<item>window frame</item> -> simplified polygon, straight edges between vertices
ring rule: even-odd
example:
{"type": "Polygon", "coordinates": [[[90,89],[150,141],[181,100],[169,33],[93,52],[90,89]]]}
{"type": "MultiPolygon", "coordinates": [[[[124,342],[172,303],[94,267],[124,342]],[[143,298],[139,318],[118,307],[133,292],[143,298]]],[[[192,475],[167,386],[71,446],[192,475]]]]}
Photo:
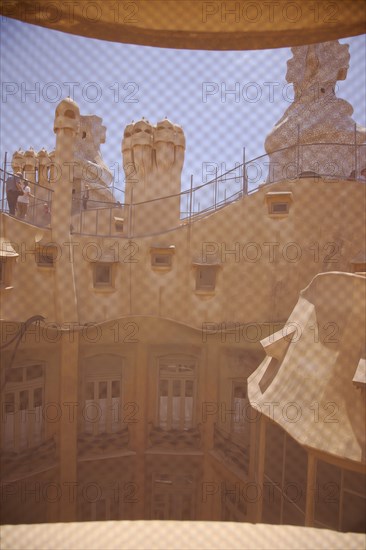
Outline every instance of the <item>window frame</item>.
{"type": "Polygon", "coordinates": [[[88,434],[96,437],[102,434],[115,434],[123,428],[123,415],[122,413],[124,400],[123,387],[123,358],[118,355],[112,355],[120,364],[103,366],[103,363],[110,354],[101,354],[87,358],[92,364],[85,364],[82,373],[82,382],[81,386],[82,396],[82,409],[80,417],[80,432],[84,434],[88,434]],[[105,422],[106,430],[101,430],[100,425],[101,418],[99,414],[102,409],[98,402],[104,398],[95,397],[100,388],[100,383],[107,382],[106,413],[106,417],[105,422]],[[115,381],[119,381],[119,403],[117,407],[118,420],[115,424],[115,429],[113,429],[113,411],[114,407],[113,402],[112,386],[115,381]],[[96,420],[89,420],[86,411],[88,405],[87,402],[97,403],[98,414],[96,420]],[[87,399],[88,384],[93,384],[94,390],[94,395],[93,399],[87,399]],[[102,364],[95,364],[100,361],[102,364]]]}
{"type": "Polygon", "coordinates": [[[124,218],[114,216],[114,220],[115,230],[117,233],[124,233],[125,227],[125,222],[124,218]]]}
{"type": "Polygon", "coordinates": [[[218,270],[221,264],[198,263],[194,264],[195,270],[195,292],[198,294],[213,294],[217,291],[217,286],[218,270]],[[208,274],[211,270],[212,275],[210,276],[213,280],[207,284],[203,284],[201,281],[202,277],[200,276],[206,271],[208,274]]]}
{"type": "Polygon", "coordinates": [[[290,208],[293,201],[293,195],[291,191],[277,191],[273,192],[267,192],[265,196],[265,201],[267,205],[268,213],[269,217],[278,218],[287,217],[290,212],[290,208]],[[276,205],[286,206],[285,209],[276,211],[276,205]]]}
{"type": "Polygon", "coordinates": [[[17,381],[16,380],[10,381],[5,378],[4,403],[3,407],[4,419],[2,423],[2,447],[5,452],[20,452],[37,447],[45,441],[45,426],[46,422],[43,414],[43,410],[45,402],[45,391],[46,387],[45,374],[45,364],[42,362],[33,362],[25,365],[18,365],[9,369],[4,376],[22,371],[21,380],[17,381]],[[13,426],[9,428],[12,432],[12,439],[13,443],[7,443],[6,424],[6,418],[7,414],[14,414],[13,426]],[[41,405],[37,405],[41,408],[40,414],[35,411],[35,393],[41,386],[41,405]],[[28,378],[28,369],[32,369],[32,367],[41,367],[41,375],[33,378],[28,378]],[[14,411],[7,412],[7,397],[14,394],[14,411]],[[27,392],[27,408],[21,408],[21,393],[27,392]],[[35,426],[38,421],[41,425],[38,434],[38,441],[36,436],[35,426]],[[28,411],[26,418],[22,420],[20,414],[22,410],[28,411]],[[26,429],[25,435],[21,433],[21,423],[26,429]],[[21,438],[25,439],[25,445],[22,444],[21,438]]]}
{"type": "Polygon", "coordinates": [[[197,390],[198,382],[197,369],[197,360],[190,356],[162,356],[158,358],[157,375],[156,426],[165,431],[176,430],[183,432],[197,427],[197,390]],[[168,386],[166,422],[162,422],[161,413],[161,397],[166,397],[161,395],[161,381],[168,381],[168,386]],[[179,426],[177,427],[174,422],[173,411],[173,397],[180,397],[179,426]],[[167,367],[178,367],[185,364],[192,368],[192,374],[175,372],[161,372],[167,367]],[[190,425],[186,425],[185,409],[187,397],[192,397],[192,405],[190,425]],[[180,396],[174,396],[174,381],[180,381],[180,396]],[[186,381],[192,381],[192,396],[186,395],[186,381]]]}
{"type": "Polygon", "coordinates": [[[57,256],[57,247],[50,245],[37,245],[35,251],[35,259],[37,266],[43,269],[51,269],[55,267],[55,259],[57,256]],[[46,257],[53,261],[44,261],[41,259],[46,257]]]}
{"type": "Polygon", "coordinates": [[[175,253],[175,245],[169,246],[152,246],[150,249],[150,260],[151,268],[155,271],[168,271],[172,269],[173,265],[173,256],[175,253]],[[162,263],[156,262],[157,258],[163,258],[167,260],[166,262],[160,262],[162,263]]]}
{"type": "Polygon", "coordinates": [[[92,289],[95,291],[107,292],[114,291],[115,289],[116,267],[116,263],[112,261],[96,261],[92,263],[92,289]],[[97,281],[97,270],[101,267],[108,267],[109,271],[109,276],[107,282],[97,281]]]}

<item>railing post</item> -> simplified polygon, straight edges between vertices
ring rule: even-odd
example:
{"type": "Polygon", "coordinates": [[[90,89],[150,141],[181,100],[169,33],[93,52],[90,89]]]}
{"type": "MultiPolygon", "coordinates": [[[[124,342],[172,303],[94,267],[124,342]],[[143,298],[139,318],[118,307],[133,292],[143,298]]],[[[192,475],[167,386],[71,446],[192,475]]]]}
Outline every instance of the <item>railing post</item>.
{"type": "Polygon", "coordinates": [[[242,157],[243,162],[242,167],[243,165],[242,171],[243,169],[243,178],[242,191],[243,195],[249,194],[248,193],[246,177],[246,171],[245,164],[246,160],[245,155],[245,147],[243,147],[243,159],[242,157]]]}
{"type": "Polygon", "coordinates": [[[189,215],[189,223],[191,223],[192,213],[192,199],[193,181],[193,174],[191,175],[190,186],[190,198],[189,215]]]}
{"type": "MultiPolygon", "coordinates": [[[[32,219],[32,223],[35,224],[36,214],[37,195],[37,186],[35,182],[33,185],[34,200],[33,198],[33,206],[32,210],[33,212],[32,219]]],[[[32,190],[32,186],[30,186],[31,188],[31,192],[32,190]]],[[[30,198],[29,200],[31,200],[30,198]]]]}
{"type": "Polygon", "coordinates": [[[214,191],[214,208],[216,211],[217,197],[217,184],[218,186],[217,176],[218,170],[216,166],[215,170],[215,174],[214,191]]]}
{"type": "Polygon", "coordinates": [[[354,129],[354,139],[355,157],[355,180],[357,180],[357,172],[358,168],[357,155],[357,131],[356,124],[355,122],[354,129]]]}
{"type": "Polygon", "coordinates": [[[2,192],[2,212],[4,212],[4,204],[5,196],[6,174],[7,156],[7,152],[5,152],[4,159],[4,168],[3,173],[2,192]]]}

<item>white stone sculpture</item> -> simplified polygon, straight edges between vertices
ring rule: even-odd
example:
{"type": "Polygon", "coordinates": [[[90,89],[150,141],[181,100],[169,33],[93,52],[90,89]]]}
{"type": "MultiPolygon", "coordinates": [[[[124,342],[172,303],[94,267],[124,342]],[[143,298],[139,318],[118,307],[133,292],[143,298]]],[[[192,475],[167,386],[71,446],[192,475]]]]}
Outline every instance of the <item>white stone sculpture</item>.
{"type": "Polygon", "coordinates": [[[102,125],[102,119],[95,115],[80,115],[80,130],[76,137],[75,159],[76,165],[76,179],[81,182],[80,187],[77,191],[81,195],[87,184],[90,190],[90,196],[96,205],[96,201],[107,202],[113,202],[113,195],[109,188],[113,179],[112,173],[104,162],[100,149],[101,144],[106,142],[106,127],[102,125]]]}
{"type": "Polygon", "coordinates": [[[287,63],[286,80],[294,86],[294,100],[265,140],[265,148],[270,158],[268,181],[276,181],[286,177],[291,178],[312,173],[324,176],[347,177],[359,177],[366,164],[366,147],[360,145],[366,142],[366,129],[360,126],[352,119],[353,109],[348,102],[336,96],[336,82],[346,78],[350,58],[348,44],[341,44],[337,40],[328,42],[292,48],[293,57],[287,63]]]}

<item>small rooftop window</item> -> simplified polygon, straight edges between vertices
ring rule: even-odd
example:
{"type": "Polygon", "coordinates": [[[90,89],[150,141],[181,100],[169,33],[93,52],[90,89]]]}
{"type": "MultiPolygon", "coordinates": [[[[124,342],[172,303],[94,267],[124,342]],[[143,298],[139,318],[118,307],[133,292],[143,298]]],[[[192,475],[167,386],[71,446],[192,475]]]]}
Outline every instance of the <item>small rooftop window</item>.
{"type": "Polygon", "coordinates": [[[116,232],[122,233],[124,230],[124,218],[120,217],[114,216],[114,219],[116,232]]]}
{"type": "Polygon", "coordinates": [[[175,252],[175,248],[174,244],[169,246],[155,246],[151,247],[150,251],[151,255],[151,265],[153,269],[160,271],[166,271],[171,269],[173,264],[173,256],[175,252]]]}
{"type": "Polygon", "coordinates": [[[266,193],[265,197],[268,209],[268,212],[271,217],[283,217],[289,214],[291,204],[293,200],[292,192],[282,191],[278,192],[272,192],[266,193]]]}
{"type": "Polygon", "coordinates": [[[203,293],[214,293],[215,289],[216,289],[217,271],[220,266],[221,265],[217,263],[213,264],[201,263],[194,263],[194,267],[196,268],[196,275],[195,288],[196,292],[203,293]]]}
{"type": "Polygon", "coordinates": [[[50,267],[50,268],[54,267],[56,256],[57,258],[57,248],[51,245],[40,245],[40,244],[36,246],[35,256],[36,262],[39,267],[50,267]]]}

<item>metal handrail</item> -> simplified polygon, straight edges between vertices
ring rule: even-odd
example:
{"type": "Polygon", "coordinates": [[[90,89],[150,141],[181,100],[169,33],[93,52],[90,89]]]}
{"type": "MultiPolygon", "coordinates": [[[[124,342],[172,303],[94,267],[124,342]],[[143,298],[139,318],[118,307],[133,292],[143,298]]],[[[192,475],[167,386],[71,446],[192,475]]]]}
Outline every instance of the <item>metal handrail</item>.
{"type": "MultiPolygon", "coordinates": [[[[86,212],[96,211],[96,230],[98,235],[98,219],[100,210],[109,210],[110,227],[108,235],[111,235],[112,209],[121,209],[132,213],[137,207],[156,202],[180,197],[182,201],[184,197],[190,198],[189,210],[180,210],[180,220],[182,224],[190,223],[230,204],[245,196],[250,194],[265,186],[284,180],[284,176],[268,181],[255,182],[254,186],[249,190],[248,185],[247,169],[259,161],[268,158],[268,167],[271,160],[270,156],[288,150],[298,151],[297,159],[301,148],[322,146],[355,147],[355,168],[353,175],[319,173],[307,177],[321,177],[335,179],[344,179],[365,182],[365,176],[357,173],[357,148],[365,147],[366,143],[359,144],[352,143],[323,142],[325,143],[296,143],[279,149],[269,154],[264,154],[242,163],[221,174],[216,176],[210,180],[193,188],[193,177],[192,175],[190,188],[176,193],[138,202],[107,201],[92,199],[87,199],[87,210],[82,208],[82,193],[74,194],[75,200],[79,202],[80,206],[74,214],[80,215],[79,226],[80,233],[83,234],[83,218],[86,212]],[[214,201],[205,208],[195,211],[193,197],[200,191],[209,186],[214,186],[214,201]],[[237,183],[244,182],[240,189],[227,196],[225,188],[225,198],[217,200],[218,188],[219,184],[227,183],[237,179],[237,183]],[[235,171],[239,174],[234,176],[235,171]]],[[[4,207],[5,187],[5,177],[13,173],[0,169],[3,181],[2,192],[1,211],[7,211],[4,207]]],[[[51,193],[51,200],[53,189],[23,178],[33,189],[42,188],[51,193]]],[[[296,174],[285,179],[296,180],[306,176],[300,170],[298,159],[296,165],[296,174]]],[[[125,193],[122,189],[97,186],[90,191],[98,189],[125,193]]],[[[40,201],[43,199],[35,199],[40,201]]]]}

